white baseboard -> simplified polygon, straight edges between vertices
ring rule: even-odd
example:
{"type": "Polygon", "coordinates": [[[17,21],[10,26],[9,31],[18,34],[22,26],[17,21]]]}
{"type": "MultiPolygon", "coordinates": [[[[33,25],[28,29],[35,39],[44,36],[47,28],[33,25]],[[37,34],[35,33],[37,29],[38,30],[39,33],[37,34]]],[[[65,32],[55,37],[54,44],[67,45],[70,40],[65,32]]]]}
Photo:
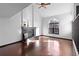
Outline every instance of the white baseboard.
{"type": "Polygon", "coordinates": [[[79,56],[76,45],[75,44],[74,39],[73,41],[72,39],[74,48],[76,55],[77,56],[79,56]]]}

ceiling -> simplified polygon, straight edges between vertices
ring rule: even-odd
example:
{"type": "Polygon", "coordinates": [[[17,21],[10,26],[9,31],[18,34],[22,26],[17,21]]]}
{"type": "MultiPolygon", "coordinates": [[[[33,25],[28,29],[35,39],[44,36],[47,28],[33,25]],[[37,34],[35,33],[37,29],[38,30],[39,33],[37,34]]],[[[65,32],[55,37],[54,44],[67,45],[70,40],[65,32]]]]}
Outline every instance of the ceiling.
{"type": "Polygon", "coordinates": [[[7,18],[12,16],[20,11],[24,8],[28,6],[29,5],[31,4],[29,3],[0,3],[0,17],[2,18],[6,18],[7,16],[7,18]]]}
{"type": "MultiPolygon", "coordinates": [[[[74,4],[72,3],[51,3],[51,4],[46,7],[48,8],[41,8],[40,7],[39,12],[42,17],[50,17],[51,16],[60,15],[64,14],[71,13],[74,11],[74,4]]],[[[38,9],[38,6],[37,7],[38,9]]]]}

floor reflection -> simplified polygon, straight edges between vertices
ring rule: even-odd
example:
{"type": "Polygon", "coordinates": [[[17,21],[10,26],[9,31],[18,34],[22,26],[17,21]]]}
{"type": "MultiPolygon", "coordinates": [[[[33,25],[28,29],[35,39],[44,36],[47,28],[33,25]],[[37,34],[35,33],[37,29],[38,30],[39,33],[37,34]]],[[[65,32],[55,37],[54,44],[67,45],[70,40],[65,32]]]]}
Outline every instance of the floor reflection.
{"type": "Polygon", "coordinates": [[[69,56],[76,55],[72,52],[73,50],[73,46],[72,41],[60,39],[53,38],[42,36],[38,36],[40,37],[35,37],[27,39],[26,42],[21,42],[11,45],[1,48],[0,49],[0,55],[13,55],[11,56],[15,55],[14,56],[18,55],[25,56],[64,56],[62,55],[67,56],[68,55],[69,56]]]}
{"type": "Polygon", "coordinates": [[[59,41],[55,41],[55,40],[52,42],[53,44],[52,46],[53,46],[53,49],[52,49],[54,52],[51,53],[54,53],[53,55],[60,55],[60,44],[59,41]],[[54,52],[55,52],[55,53],[54,52]]]}

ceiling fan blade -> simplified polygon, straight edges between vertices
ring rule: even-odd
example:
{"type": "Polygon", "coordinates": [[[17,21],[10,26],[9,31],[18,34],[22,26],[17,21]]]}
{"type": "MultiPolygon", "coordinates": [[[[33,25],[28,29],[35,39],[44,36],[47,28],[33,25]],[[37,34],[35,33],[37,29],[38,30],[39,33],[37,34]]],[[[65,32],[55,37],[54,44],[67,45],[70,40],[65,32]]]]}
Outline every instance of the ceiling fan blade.
{"type": "Polygon", "coordinates": [[[45,5],[50,5],[50,3],[45,3],[45,5]]]}
{"type": "Polygon", "coordinates": [[[48,3],[49,6],[51,3],[48,3]]]}
{"type": "Polygon", "coordinates": [[[41,8],[41,7],[42,6],[38,7],[41,8]]]}
{"type": "Polygon", "coordinates": [[[38,8],[44,7],[42,8],[46,8],[47,7],[43,5],[38,8]]]}
{"type": "Polygon", "coordinates": [[[41,5],[41,3],[36,3],[37,5],[41,5]]]}

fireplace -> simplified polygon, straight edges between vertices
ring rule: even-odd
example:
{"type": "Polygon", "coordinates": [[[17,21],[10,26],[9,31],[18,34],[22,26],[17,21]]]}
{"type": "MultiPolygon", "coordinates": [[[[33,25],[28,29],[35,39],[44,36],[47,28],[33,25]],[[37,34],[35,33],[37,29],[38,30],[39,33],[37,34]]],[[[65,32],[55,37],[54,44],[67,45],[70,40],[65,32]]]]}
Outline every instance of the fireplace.
{"type": "Polygon", "coordinates": [[[23,29],[22,30],[23,34],[25,38],[30,38],[36,35],[36,27],[27,27],[23,29]]]}

